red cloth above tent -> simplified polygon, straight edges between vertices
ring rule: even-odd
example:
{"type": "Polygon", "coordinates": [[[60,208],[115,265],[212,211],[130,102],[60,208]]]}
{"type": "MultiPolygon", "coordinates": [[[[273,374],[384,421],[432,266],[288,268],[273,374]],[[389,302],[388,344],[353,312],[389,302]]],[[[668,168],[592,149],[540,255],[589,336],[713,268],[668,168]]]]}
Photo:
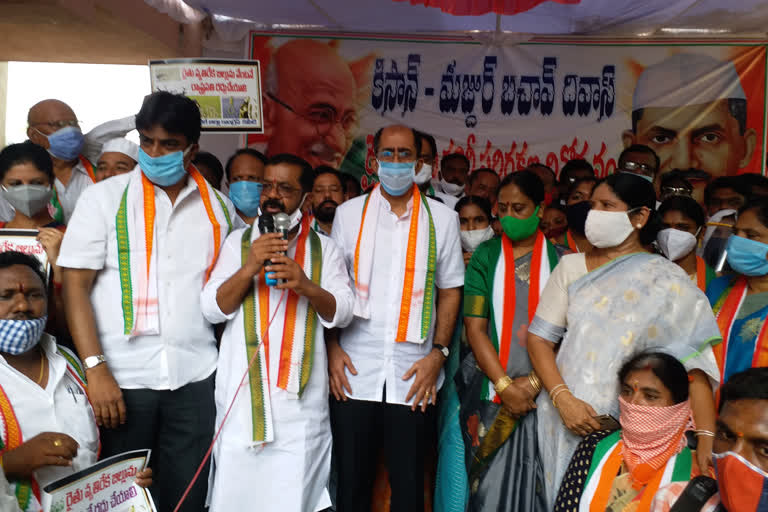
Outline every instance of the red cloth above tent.
{"type": "Polygon", "coordinates": [[[429,7],[438,8],[447,13],[458,16],[477,16],[492,13],[503,15],[512,15],[527,11],[546,1],[551,1],[562,4],[578,4],[581,0],[393,0],[397,2],[410,1],[410,5],[422,5],[429,7]]]}

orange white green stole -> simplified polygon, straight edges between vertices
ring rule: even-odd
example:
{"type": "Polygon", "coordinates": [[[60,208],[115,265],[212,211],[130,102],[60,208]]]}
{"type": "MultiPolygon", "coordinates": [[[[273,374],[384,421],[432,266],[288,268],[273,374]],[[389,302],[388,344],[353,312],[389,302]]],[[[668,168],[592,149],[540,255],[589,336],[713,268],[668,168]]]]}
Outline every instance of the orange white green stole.
{"type": "MultiPolygon", "coordinates": [[[[506,370],[508,365],[510,349],[514,337],[513,328],[516,307],[515,260],[512,242],[504,233],[501,238],[501,253],[497,261],[494,276],[491,303],[494,310],[493,342],[498,354],[501,365],[506,370]]],[[[558,255],[554,247],[546,238],[540,230],[536,238],[531,260],[529,288],[527,300],[528,320],[528,326],[536,313],[540,295],[559,259],[558,255]]],[[[501,403],[490,380],[484,378],[483,399],[501,403]]]]}
{"type": "MultiPolygon", "coordinates": [[[[157,253],[153,250],[157,235],[155,231],[155,196],[154,185],[139,169],[132,174],[123,194],[116,217],[116,232],[124,325],[124,334],[134,336],[159,334],[159,319],[157,281],[157,253]]],[[[232,229],[230,213],[218,192],[210,186],[195,167],[191,166],[187,171],[196,184],[202,199],[212,230],[212,250],[208,257],[209,264],[202,285],[207,281],[218,258],[223,240],[232,229]],[[222,237],[222,226],[226,226],[227,232],[222,237]]]]}
{"type": "MultiPolygon", "coordinates": [[[[49,205],[51,217],[56,221],[63,224],[65,223],[64,211],[62,206],[54,183],[52,186],[52,197],[49,205]]],[[[79,157],[79,161],[83,166],[87,174],[94,184],[96,181],[95,174],[91,162],[87,160],[84,156],[80,155],[79,157]]]]}
{"type": "MultiPolygon", "coordinates": [[[[269,338],[270,310],[270,288],[266,284],[263,270],[255,279],[253,291],[246,296],[242,305],[243,312],[247,360],[249,364],[255,358],[254,364],[249,370],[249,387],[251,395],[251,404],[254,445],[274,441],[274,431],[269,391],[271,375],[277,372],[277,387],[295,395],[301,397],[310,377],[312,367],[318,320],[316,312],[307,299],[299,296],[291,290],[285,290],[287,297],[284,316],[282,320],[283,334],[280,345],[272,344],[269,338]],[[270,348],[280,349],[279,368],[270,368],[270,348]]],[[[310,227],[310,219],[304,216],[297,239],[294,259],[313,283],[320,285],[322,275],[322,248],[319,235],[310,227]]],[[[246,262],[252,241],[253,229],[249,228],[244,231],[241,242],[242,264],[246,262]]]]}
{"type": "MultiPolygon", "coordinates": [[[[434,223],[426,196],[414,185],[412,191],[412,207],[408,240],[404,265],[403,286],[395,342],[424,343],[431,327],[434,304],[434,285],[436,261],[436,240],[434,223]]],[[[354,315],[364,319],[370,318],[369,290],[373,271],[374,250],[387,251],[391,248],[375,247],[376,233],[381,203],[384,199],[377,184],[374,189],[366,196],[362,213],[362,218],[354,255],[354,280],[355,292],[354,315]]]]}

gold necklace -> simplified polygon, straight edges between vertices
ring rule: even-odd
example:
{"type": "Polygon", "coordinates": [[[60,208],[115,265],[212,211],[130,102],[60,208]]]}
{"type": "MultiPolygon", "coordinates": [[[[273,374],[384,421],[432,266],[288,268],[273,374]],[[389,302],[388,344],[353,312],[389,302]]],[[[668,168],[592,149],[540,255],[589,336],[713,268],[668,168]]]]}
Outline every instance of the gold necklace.
{"type": "Polygon", "coordinates": [[[40,359],[40,371],[39,376],[37,380],[37,384],[40,386],[44,375],[44,367],[45,357],[43,352],[41,350],[40,359]]]}

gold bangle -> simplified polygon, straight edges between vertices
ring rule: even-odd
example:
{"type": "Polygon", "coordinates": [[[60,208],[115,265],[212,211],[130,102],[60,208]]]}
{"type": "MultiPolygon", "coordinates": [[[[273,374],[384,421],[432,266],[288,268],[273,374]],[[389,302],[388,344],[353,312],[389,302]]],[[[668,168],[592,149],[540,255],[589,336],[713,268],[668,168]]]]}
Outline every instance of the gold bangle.
{"type": "Polygon", "coordinates": [[[555,395],[551,397],[551,400],[553,404],[556,409],[560,409],[559,408],[556,402],[556,398],[561,394],[565,392],[569,392],[570,394],[570,390],[566,387],[566,388],[560,390],[554,394],[555,395]]]}
{"type": "Polygon", "coordinates": [[[528,379],[533,389],[535,395],[539,394],[541,390],[541,382],[533,371],[528,375],[528,379]]]}
{"type": "Polygon", "coordinates": [[[563,383],[564,384],[560,384],[552,388],[549,393],[550,397],[551,398],[552,398],[556,391],[560,388],[567,388],[567,385],[563,383]]]}
{"type": "Polygon", "coordinates": [[[715,433],[711,431],[705,430],[694,430],[695,437],[696,436],[700,436],[698,435],[715,438],[715,433]]]}
{"type": "Polygon", "coordinates": [[[502,394],[501,393],[513,383],[512,378],[506,375],[498,380],[494,383],[494,388],[498,396],[502,394]]]}

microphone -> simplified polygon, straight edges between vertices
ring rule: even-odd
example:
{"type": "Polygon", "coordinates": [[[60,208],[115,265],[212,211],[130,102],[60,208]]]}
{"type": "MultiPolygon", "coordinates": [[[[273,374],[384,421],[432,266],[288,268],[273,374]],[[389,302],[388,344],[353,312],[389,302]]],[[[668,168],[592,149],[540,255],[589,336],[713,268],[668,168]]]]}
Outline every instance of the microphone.
{"type": "MultiPolygon", "coordinates": [[[[258,227],[259,231],[262,235],[275,232],[275,226],[273,216],[268,214],[264,214],[259,216],[258,223],[258,227]]],[[[265,275],[266,278],[265,281],[268,286],[274,286],[278,284],[277,280],[270,277],[270,275],[274,272],[270,272],[265,275]]],[[[271,260],[265,260],[263,264],[264,267],[269,266],[272,264],[271,260]]]]}
{"type": "MultiPolygon", "coordinates": [[[[290,226],[291,222],[290,217],[286,214],[282,212],[279,212],[275,214],[274,213],[273,217],[275,232],[281,234],[283,240],[287,239],[288,232],[290,231],[290,226]]],[[[285,255],[285,253],[283,252],[280,254],[285,255]]]]}

